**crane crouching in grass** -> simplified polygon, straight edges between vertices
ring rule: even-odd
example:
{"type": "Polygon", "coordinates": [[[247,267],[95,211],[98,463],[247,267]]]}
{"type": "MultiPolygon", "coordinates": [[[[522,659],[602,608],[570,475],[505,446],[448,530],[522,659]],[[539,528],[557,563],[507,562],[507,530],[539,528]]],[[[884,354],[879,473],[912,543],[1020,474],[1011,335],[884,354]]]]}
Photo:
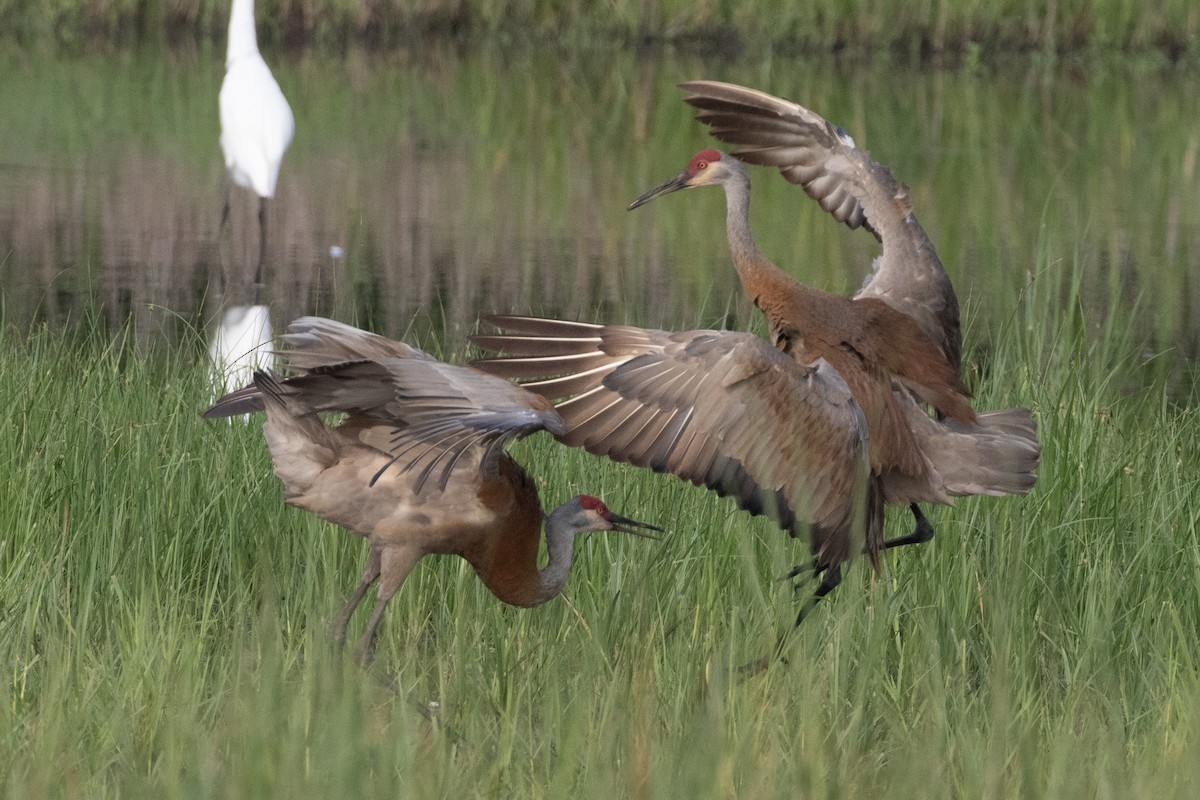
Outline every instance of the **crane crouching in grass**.
{"type": "Polygon", "coordinates": [[[283,339],[288,348],[282,355],[291,378],[258,371],[252,385],[221,398],[203,416],[222,417],[266,410],[264,434],[288,502],[367,539],[369,554],[362,578],[333,624],[334,639],[342,644],[350,618],[372,584],[379,582],[377,600],[358,647],[360,659],[369,659],[383,612],[419,559],[430,554],[458,555],[468,561],[495,597],[514,606],[537,606],[560,593],[570,572],[575,535],[591,531],[618,531],[655,538],[638,530],[659,528],[619,516],[593,496],[579,495],[544,516],[534,481],[503,449],[507,442],[542,430],[561,437],[564,422],[545,398],[477,370],[445,364],[410,346],[330,320],[308,317],[293,321],[283,339]],[[538,550],[544,521],[548,563],[538,570],[538,550]],[[318,414],[342,412],[346,419],[331,428],[318,414]]]}

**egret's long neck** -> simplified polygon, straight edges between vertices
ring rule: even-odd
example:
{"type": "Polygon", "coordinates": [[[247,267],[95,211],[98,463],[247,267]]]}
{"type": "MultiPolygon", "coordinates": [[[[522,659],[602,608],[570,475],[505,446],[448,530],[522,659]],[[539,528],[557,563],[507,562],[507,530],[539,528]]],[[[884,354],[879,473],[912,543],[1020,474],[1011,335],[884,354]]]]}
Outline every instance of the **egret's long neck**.
{"type": "Polygon", "coordinates": [[[548,559],[546,564],[537,574],[537,594],[539,603],[545,602],[559,594],[567,581],[572,564],[575,532],[567,529],[564,520],[553,514],[547,517],[545,524],[545,531],[548,559]]]}
{"type": "Polygon", "coordinates": [[[253,0],[233,0],[230,16],[228,32],[226,67],[228,69],[238,60],[258,53],[255,25],[253,0]]]}

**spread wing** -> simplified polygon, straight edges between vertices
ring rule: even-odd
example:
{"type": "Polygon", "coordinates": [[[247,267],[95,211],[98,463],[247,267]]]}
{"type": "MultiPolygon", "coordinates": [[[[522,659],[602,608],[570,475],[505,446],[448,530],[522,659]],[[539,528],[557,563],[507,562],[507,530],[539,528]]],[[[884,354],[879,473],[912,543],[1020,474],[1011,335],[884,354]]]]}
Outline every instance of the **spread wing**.
{"type": "Polygon", "coordinates": [[[487,319],[503,332],[472,337],[475,345],[497,355],[473,363],[494,375],[522,381],[524,387],[554,401],[567,429],[560,441],[612,459],[670,473],[734,498],[748,512],[767,515],[794,535],[811,535],[814,553],[823,564],[837,563],[862,549],[869,467],[865,418],[841,377],[823,359],[805,367],[751,334],[705,330],[675,332],[499,315],[487,319]]]}
{"type": "Polygon", "coordinates": [[[282,379],[258,373],[254,386],[221,398],[205,416],[221,416],[232,404],[228,398],[241,395],[243,405],[250,389],[261,409],[265,387],[293,417],[314,417],[318,413],[343,413],[349,416],[341,425],[357,433],[361,441],[384,451],[391,457],[375,477],[395,463],[405,470],[420,469],[416,490],[436,471],[443,487],[454,467],[469,454],[473,464],[483,470],[495,470],[499,452],[508,441],[545,429],[558,436],[566,432],[561,419],[547,399],[479,370],[446,364],[403,344],[333,321],[304,318],[291,325],[285,340],[289,343],[288,364],[302,374],[282,379]],[[337,362],[332,359],[349,356],[356,359],[337,362]]]}
{"type": "Polygon", "coordinates": [[[284,385],[303,392],[303,400],[313,411],[349,413],[351,426],[385,425],[393,429],[386,450],[392,458],[377,473],[376,478],[395,463],[405,470],[420,469],[416,490],[437,470],[443,488],[455,466],[466,456],[481,470],[493,473],[500,450],[510,441],[544,429],[557,436],[566,433],[563,421],[547,399],[506,381],[467,367],[455,366],[434,360],[392,358],[343,364],[285,380],[284,385]]]}
{"type": "MultiPolygon", "coordinates": [[[[306,315],[291,322],[281,340],[287,348],[273,353],[280,358],[284,369],[293,374],[310,374],[350,362],[378,359],[414,359],[433,361],[433,357],[415,347],[334,320],[306,315]]],[[[264,410],[260,389],[253,384],[225,395],[203,414],[208,418],[232,416],[264,410]]]]}
{"type": "Polygon", "coordinates": [[[836,219],[852,228],[867,227],[882,244],[882,250],[857,297],[876,297],[915,319],[925,332],[941,345],[957,371],[961,364],[961,339],[958,302],[954,290],[933,246],[912,211],[908,190],[885,166],[873,161],[867,152],[857,148],[850,135],[811,110],[787,100],[738,85],[709,81],[691,81],[679,84],[688,94],[684,101],[700,110],[697,119],[710,126],[713,137],[737,146],[733,154],[747,163],[777,167],[785,179],[798,185],[836,219]]]}

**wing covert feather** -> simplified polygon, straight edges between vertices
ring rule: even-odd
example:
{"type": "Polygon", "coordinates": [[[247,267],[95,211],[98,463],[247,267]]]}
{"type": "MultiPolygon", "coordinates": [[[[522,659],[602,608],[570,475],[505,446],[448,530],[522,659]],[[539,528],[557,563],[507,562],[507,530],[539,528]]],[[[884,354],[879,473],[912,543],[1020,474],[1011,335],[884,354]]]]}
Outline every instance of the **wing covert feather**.
{"type": "Polygon", "coordinates": [[[294,372],[307,372],[315,368],[353,361],[387,359],[415,359],[433,361],[433,357],[413,346],[336,321],[321,317],[308,316],[298,318],[291,323],[281,340],[288,348],[275,353],[283,359],[285,369],[294,372]]]}

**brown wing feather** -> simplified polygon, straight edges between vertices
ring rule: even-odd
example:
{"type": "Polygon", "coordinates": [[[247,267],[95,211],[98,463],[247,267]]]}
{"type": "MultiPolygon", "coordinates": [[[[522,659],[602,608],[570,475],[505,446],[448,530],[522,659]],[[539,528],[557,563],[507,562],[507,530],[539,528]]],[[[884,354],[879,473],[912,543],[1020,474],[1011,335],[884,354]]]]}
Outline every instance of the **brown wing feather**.
{"type": "Polygon", "coordinates": [[[282,381],[282,387],[312,412],[347,412],[355,425],[382,424],[394,429],[387,450],[404,470],[426,465],[420,481],[437,471],[443,485],[455,464],[475,446],[483,447],[471,463],[489,472],[494,471],[496,455],[507,441],[545,429],[558,436],[565,431],[562,421],[547,399],[494,376],[434,360],[382,358],[375,360],[328,366],[282,381]]]}
{"type": "Polygon", "coordinates": [[[690,94],[684,100],[701,111],[696,119],[711,126],[713,137],[737,146],[734,155],[750,164],[777,167],[784,178],[799,185],[836,219],[853,228],[865,225],[881,242],[884,250],[873,266],[873,271],[856,297],[876,297],[916,320],[923,330],[941,346],[957,372],[961,365],[961,337],[958,302],[954,290],[933,246],[911,210],[908,192],[887,167],[873,161],[865,151],[858,149],[848,134],[811,110],[790,101],[749,88],[712,81],[690,81],[679,85],[690,94]]]}
{"type": "Polygon", "coordinates": [[[907,188],[895,179],[887,169],[873,162],[860,151],[832,156],[826,163],[826,168],[849,188],[880,235],[883,252],[875,261],[872,273],[855,297],[879,299],[915,320],[927,336],[939,344],[956,372],[961,370],[961,334],[959,308],[956,295],[933,245],[912,212],[907,188]]]}
{"type": "Polygon", "coordinates": [[[758,337],[741,333],[702,330],[676,333],[621,326],[606,326],[519,317],[493,317],[488,320],[507,332],[476,337],[473,341],[498,356],[473,362],[479,368],[522,380],[524,388],[552,399],[567,428],[560,440],[602,456],[669,473],[737,499],[751,513],[767,515],[795,535],[811,533],[814,552],[823,563],[838,563],[865,544],[853,521],[862,519],[868,472],[865,418],[839,375],[823,361],[802,367],[758,337]],[[570,373],[584,354],[592,368],[586,381],[570,373]]]}
{"type": "Polygon", "coordinates": [[[306,316],[292,321],[282,339],[288,349],[275,353],[282,358],[287,369],[294,372],[305,372],[321,367],[350,361],[411,358],[433,362],[434,358],[413,346],[336,321],[320,317],[306,316]]]}
{"type": "Polygon", "coordinates": [[[852,228],[864,226],[875,232],[874,226],[842,180],[830,181],[823,162],[832,154],[855,151],[854,142],[848,134],[819,115],[799,105],[757,90],[732,84],[703,80],[680,83],[680,87],[688,93],[684,101],[701,110],[696,119],[711,126],[714,138],[740,147],[733,154],[750,164],[777,167],[786,179],[801,186],[821,207],[852,228]]]}
{"type": "MultiPolygon", "coordinates": [[[[391,359],[411,359],[434,361],[433,357],[410,345],[368,332],[347,324],[321,317],[308,316],[298,318],[290,323],[281,340],[286,349],[273,352],[281,359],[283,370],[300,375],[325,372],[332,368],[343,367],[350,363],[391,359]]],[[[207,418],[216,418],[262,411],[264,407],[259,387],[253,383],[222,397],[202,414],[207,418]]]]}
{"type": "Polygon", "coordinates": [[[301,373],[281,380],[262,373],[257,376],[253,395],[247,388],[223,397],[206,415],[215,415],[231,407],[244,408],[250,400],[262,407],[264,386],[270,388],[296,419],[317,420],[316,413],[331,412],[348,414],[344,428],[358,430],[361,443],[388,453],[403,471],[417,470],[417,492],[427,476],[436,475],[444,485],[456,463],[465,458],[477,468],[494,473],[501,448],[509,441],[545,429],[558,436],[565,432],[561,419],[548,400],[500,378],[473,369],[442,363],[407,345],[330,320],[308,317],[292,322],[284,339],[290,346],[288,364],[301,373]]]}

